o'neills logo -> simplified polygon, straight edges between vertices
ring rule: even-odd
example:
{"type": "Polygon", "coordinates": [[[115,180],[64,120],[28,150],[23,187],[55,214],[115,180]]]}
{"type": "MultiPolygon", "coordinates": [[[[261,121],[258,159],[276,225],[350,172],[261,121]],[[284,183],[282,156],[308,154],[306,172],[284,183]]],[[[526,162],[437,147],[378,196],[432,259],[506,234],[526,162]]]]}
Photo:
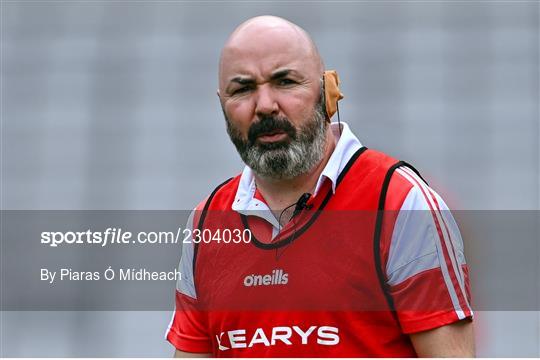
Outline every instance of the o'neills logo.
{"type": "Polygon", "coordinates": [[[244,286],[248,287],[255,286],[284,285],[288,283],[288,274],[281,269],[275,269],[270,274],[262,275],[258,275],[254,274],[246,276],[244,279],[244,286]]]}

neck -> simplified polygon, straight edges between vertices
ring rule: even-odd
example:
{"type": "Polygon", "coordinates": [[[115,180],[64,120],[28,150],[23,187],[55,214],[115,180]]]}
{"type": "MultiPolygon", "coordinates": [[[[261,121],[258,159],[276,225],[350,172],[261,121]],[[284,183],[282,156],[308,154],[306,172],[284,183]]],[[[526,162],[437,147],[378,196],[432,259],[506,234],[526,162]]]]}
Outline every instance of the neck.
{"type": "Polygon", "coordinates": [[[298,201],[299,197],[305,193],[313,193],[319,177],[322,172],[335,148],[336,141],[331,129],[329,128],[326,135],[325,150],[321,161],[308,172],[291,179],[272,179],[260,177],[254,174],[257,187],[267,202],[272,211],[278,211],[298,201]]]}

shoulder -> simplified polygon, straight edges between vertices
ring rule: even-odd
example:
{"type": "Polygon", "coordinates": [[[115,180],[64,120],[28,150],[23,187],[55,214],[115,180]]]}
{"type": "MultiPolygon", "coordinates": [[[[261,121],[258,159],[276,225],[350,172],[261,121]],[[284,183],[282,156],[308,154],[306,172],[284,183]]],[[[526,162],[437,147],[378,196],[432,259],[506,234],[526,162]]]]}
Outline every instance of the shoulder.
{"type": "Polygon", "coordinates": [[[196,228],[203,212],[209,210],[226,210],[230,209],[235,196],[238,185],[240,179],[240,175],[237,175],[222,182],[216,186],[214,188],[202,201],[200,201],[190,213],[187,225],[191,228],[196,228]]]}
{"type": "Polygon", "coordinates": [[[371,149],[367,149],[360,154],[352,167],[353,178],[356,178],[355,184],[364,183],[368,183],[369,187],[377,193],[384,202],[384,210],[449,210],[442,199],[425,181],[417,170],[411,165],[383,152],[371,149]]]}
{"type": "Polygon", "coordinates": [[[240,181],[241,175],[237,175],[222,182],[213,189],[205,199],[204,199],[196,206],[195,211],[199,211],[211,209],[220,210],[230,209],[232,203],[236,194],[238,187],[240,181]]]}
{"type": "Polygon", "coordinates": [[[409,166],[400,166],[395,171],[390,182],[389,187],[386,208],[390,210],[399,210],[403,211],[418,210],[439,211],[448,209],[446,204],[438,193],[426,183],[419,173],[409,166]]]}
{"type": "Polygon", "coordinates": [[[354,167],[354,172],[359,181],[365,183],[370,183],[371,187],[384,203],[384,210],[395,210],[406,209],[412,206],[417,206],[421,203],[427,204],[426,197],[420,196],[424,194],[428,195],[434,192],[429,188],[416,169],[409,164],[383,152],[371,149],[367,149],[359,158],[354,167]]]}

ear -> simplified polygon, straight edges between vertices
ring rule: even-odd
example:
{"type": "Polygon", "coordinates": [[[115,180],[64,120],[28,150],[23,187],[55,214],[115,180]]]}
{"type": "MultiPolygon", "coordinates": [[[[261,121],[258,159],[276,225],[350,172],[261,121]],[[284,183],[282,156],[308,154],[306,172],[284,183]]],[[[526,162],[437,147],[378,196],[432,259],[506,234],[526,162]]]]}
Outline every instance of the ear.
{"type": "Polygon", "coordinates": [[[337,102],[344,97],[339,88],[339,76],[335,70],[326,70],[323,75],[324,86],[325,96],[325,102],[326,112],[329,120],[335,113],[337,109],[337,102]]]}

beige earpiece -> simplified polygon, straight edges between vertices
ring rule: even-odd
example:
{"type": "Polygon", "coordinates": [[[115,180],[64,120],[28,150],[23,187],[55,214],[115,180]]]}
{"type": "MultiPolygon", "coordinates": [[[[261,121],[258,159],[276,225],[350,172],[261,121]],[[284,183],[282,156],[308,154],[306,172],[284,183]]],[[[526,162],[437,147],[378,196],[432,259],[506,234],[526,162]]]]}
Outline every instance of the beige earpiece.
{"type": "Polygon", "coordinates": [[[326,70],[323,75],[324,86],[325,96],[325,104],[328,120],[336,113],[337,109],[337,102],[344,97],[339,88],[339,76],[335,70],[326,70]]]}

